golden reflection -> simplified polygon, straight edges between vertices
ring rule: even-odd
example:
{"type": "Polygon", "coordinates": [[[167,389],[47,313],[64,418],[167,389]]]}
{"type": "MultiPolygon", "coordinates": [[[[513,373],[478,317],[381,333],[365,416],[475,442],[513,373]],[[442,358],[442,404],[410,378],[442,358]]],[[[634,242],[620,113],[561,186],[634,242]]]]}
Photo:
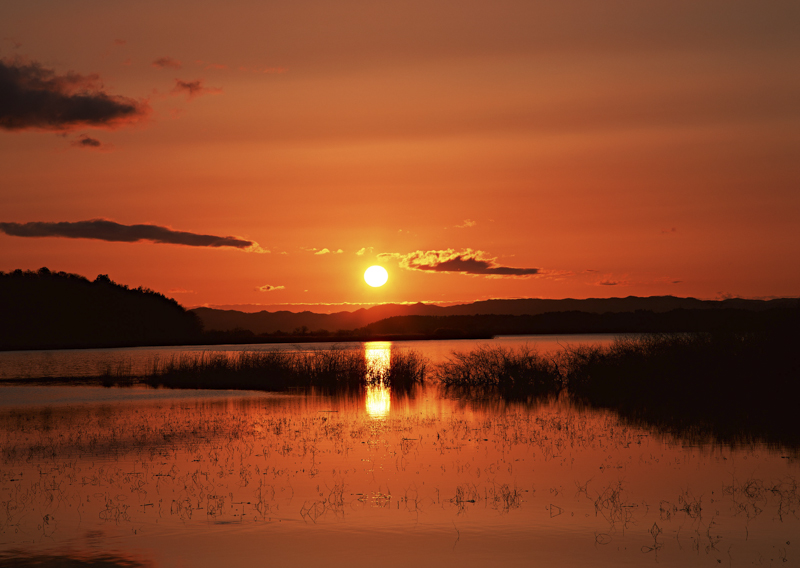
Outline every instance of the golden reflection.
{"type": "Polygon", "coordinates": [[[366,409],[367,413],[370,417],[380,419],[388,416],[390,410],[391,400],[390,389],[383,381],[376,383],[368,384],[366,388],[366,409]]]}
{"type": "Polygon", "coordinates": [[[366,388],[366,411],[371,418],[385,418],[389,413],[391,402],[391,396],[390,389],[386,382],[391,360],[391,342],[367,342],[365,346],[365,357],[370,378],[366,388]]]}

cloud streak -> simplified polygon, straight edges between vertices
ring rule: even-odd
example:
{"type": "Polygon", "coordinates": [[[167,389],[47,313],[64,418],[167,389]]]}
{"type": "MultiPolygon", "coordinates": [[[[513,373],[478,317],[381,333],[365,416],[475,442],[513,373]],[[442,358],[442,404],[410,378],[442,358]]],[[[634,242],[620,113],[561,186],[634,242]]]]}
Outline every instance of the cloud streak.
{"type": "Polygon", "coordinates": [[[84,76],[73,72],[59,75],[35,62],[23,63],[19,60],[0,59],[0,128],[13,131],[33,129],[63,131],[89,126],[111,128],[136,122],[150,111],[147,104],[127,97],[109,95],[104,91],[97,75],[84,76]]]}
{"type": "Polygon", "coordinates": [[[542,271],[537,268],[517,268],[498,265],[495,258],[483,251],[469,249],[459,252],[453,249],[442,250],[417,251],[404,255],[397,253],[382,253],[378,255],[378,259],[395,259],[399,261],[400,267],[410,270],[438,272],[453,272],[465,274],[518,278],[539,275],[542,271]]]}
{"type": "Polygon", "coordinates": [[[105,219],[96,219],[87,221],[69,222],[30,222],[26,223],[0,222],[0,231],[10,236],[35,238],[40,237],[50,237],[90,239],[114,242],[131,242],[148,241],[156,243],[212,248],[229,247],[252,252],[269,252],[261,249],[257,243],[236,237],[207,235],[169,229],[170,228],[149,224],[124,225],[105,219]]]}
{"type": "Polygon", "coordinates": [[[222,92],[222,88],[211,88],[203,86],[203,79],[199,79],[192,81],[184,81],[176,78],[176,84],[172,91],[173,94],[186,94],[189,100],[205,94],[218,94],[222,92]]]}
{"type": "Polygon", "coordinates": [[[164,69],[162,68],[182,69],[182,66],[181,62],[168,56],[164,56],[156,59],[152,63],[153,67],[164,69]]]}
{"type": "Polygon", "coordinates": [[[257,291],[266,292],[272,291],[281,290],[285,289],[285,286],[279,285],[281,286],[277,286],[269,285],[267,284],[256,288],[257,291]]]}
{"type": "Polygon", "coordinates": [[[71,142],[72,146],[85,149],[95,150],[108,149],[108,145],[104,145],[100,140],[91,137],[85,134],[82,134],[76,139],[71,142]]]}

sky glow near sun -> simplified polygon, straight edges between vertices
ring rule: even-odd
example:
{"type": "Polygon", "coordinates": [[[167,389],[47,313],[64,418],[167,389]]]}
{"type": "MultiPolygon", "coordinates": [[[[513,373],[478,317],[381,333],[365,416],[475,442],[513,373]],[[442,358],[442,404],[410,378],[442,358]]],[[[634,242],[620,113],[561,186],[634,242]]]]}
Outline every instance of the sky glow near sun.
{"type": "Polygon", "coordinates": [[[785,260],[800,257],[800,105],[800,74],[793,72],[800,55],[796,2],[709,1],[700,3],[648,2],[635,10],[613,10],[593,0],[500,0],[491,3],[415,1],[364,6],[354,0],[266,3],[255,0],[223,2],[33,2],[10,0],[0,3],[0,93],[14,93],[16,104],[0,104],[0,270],[62,270],[168,293],[185,306],[237,305],[246,310],[280,309],[381,302],[468,302],[493,298],[571,298],[670,295],[706,298],[800,296],[800,264],[785,260]],[[393,273],[390,286],[368,288],[353,280],[366,264],[381,263],[393,273]],[[259,289],[267,281],[281,284],[266,297],[259,289]]]}

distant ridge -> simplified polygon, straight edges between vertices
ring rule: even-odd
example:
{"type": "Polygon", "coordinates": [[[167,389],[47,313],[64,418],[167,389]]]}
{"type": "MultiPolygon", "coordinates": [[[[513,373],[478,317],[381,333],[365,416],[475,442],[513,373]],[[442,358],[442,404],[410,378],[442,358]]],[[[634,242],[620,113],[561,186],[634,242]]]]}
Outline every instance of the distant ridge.
{"type": "Polygon", "coordinates": [[[680,309],[688,310],[711,309],[731,309],[759,311],[783,307],[795,307],[798,301],[795,297],[769,300],[730,299],[722,300],[702,300],[669,296],[636,297],[630,296],[623,298],[560,299],[537,299],[489,300],[445,307],[421,303],[410,305],[388,304],[349,312],[345,311],[331,314],[321,314],[308,311],[296,313],[286,311],[249,313],[233,310],[221,310],[210,308],[196,308],[192,310],[201,320],[206,331],[216,331],[248,330],[256,334],[281,332],[290,333],[304,327],[309,331],[326,330],[330,332],[358,329],[387,318],[402,316],[532,315],[563,312],[583,312],[596,314],[647,311],[659,313],[680,309]]]}

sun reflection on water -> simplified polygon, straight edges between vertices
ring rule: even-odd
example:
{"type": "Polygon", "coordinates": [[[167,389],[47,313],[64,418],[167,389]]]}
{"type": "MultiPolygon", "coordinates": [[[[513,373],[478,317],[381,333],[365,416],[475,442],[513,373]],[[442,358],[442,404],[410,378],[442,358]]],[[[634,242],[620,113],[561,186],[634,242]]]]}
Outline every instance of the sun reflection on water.
{"type": "Polygon", "coordinates": [[[390,389],[385,380],[390,367],[391,353],[391,342],[367,342],[365,346],[365,356],[369,373],[373,380],[367,384],[365,405],[367,413],[371,418],[381,419],[388,416],[391,404],[391,396],[390,389]]]}

